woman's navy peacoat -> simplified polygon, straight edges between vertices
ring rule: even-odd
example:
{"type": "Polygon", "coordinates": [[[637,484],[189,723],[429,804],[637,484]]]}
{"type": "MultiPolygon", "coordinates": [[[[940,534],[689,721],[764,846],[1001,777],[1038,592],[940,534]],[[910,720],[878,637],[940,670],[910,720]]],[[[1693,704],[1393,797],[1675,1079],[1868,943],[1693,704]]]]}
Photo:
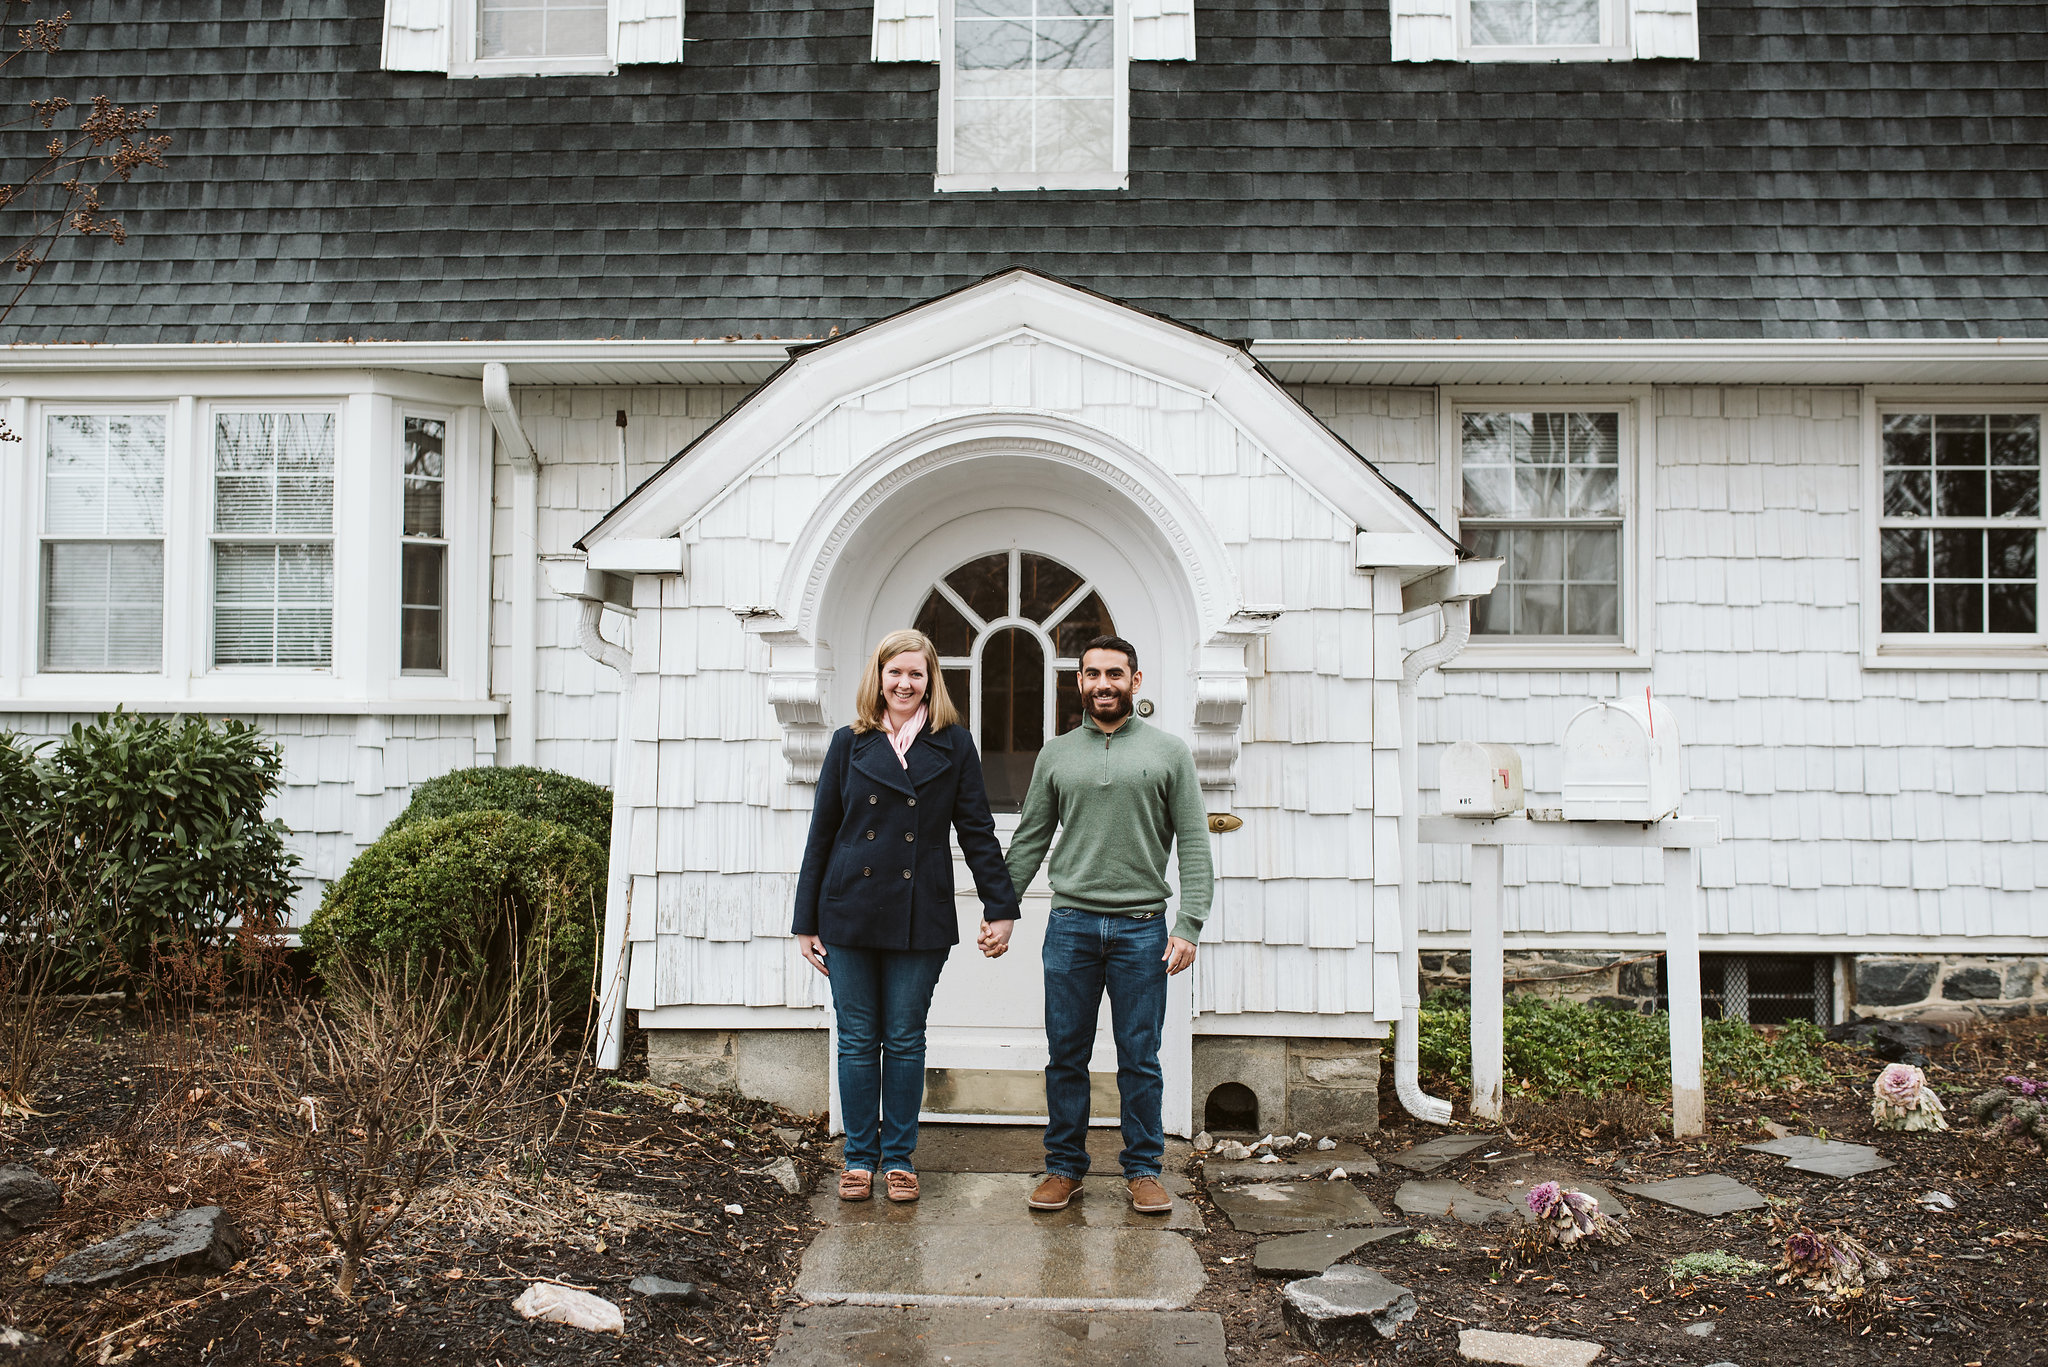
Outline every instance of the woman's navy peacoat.
{"type": "Polygon", "coordinates": [[[855,734],[849,726],[835,732],[822,766],[796,897],[793,934],[817,934],[825,943],[877,949],[940,949],[959,942],[949,826],[958,833],[962,856],[974,880],[988,920],[1016,919],[1020,909],[995,832],[978,755],[965,727],[958,725],[918,734],[901,763],[884,731],[855,734]]]}

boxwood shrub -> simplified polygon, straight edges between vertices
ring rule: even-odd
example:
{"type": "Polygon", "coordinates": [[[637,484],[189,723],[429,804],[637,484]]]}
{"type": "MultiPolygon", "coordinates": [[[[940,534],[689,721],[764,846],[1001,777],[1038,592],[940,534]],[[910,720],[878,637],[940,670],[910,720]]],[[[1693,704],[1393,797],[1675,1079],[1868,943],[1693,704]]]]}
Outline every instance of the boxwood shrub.
{"type": "Polygon", "coordinates": [[[559,772],[531,766],[460,768],[420,784],[405,810],[385,829],[387,834],[423,821],[476,811],[498,811],[565,826],[596,842],[601,852],[609,849],[612,812],[612,793],[599,785],[559,772]]]}
{"type": "Polygon", "coordinates": [[[468,1039],[480,1039],[513,1008],[547,1007],[558,1026],[582,1020],[590,993],[605,892],[605,853],[595,840],[568,826],[487,809],[394,825],[333,883],[301,936],[331,988],[361,980],[368,969],[383,968],[413,981],[445,975],[457,983],[456,1016],[449,1025],[468,1039]]]}

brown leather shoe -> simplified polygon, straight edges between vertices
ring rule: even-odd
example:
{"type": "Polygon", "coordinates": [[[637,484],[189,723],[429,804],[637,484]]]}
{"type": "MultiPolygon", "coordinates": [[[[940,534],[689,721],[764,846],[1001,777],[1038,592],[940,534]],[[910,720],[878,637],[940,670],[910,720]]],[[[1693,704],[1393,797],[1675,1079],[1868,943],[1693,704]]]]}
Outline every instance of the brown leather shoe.
{"type": "Polygon", "coordinates": [[[1134,1210],[1146,1214],[1167,1214],[1172,1208],[1171,1198],[1157,1178],[1148,1176],[1129,1179],[1127,1185],[1134,1210]]]}
{"type": "Polygon", "coordinates": [[[1055,1174],[1048,1174],[1031,1194],[1028,1203],[1031,1209],[1048,1211],[1064,1209],[1081,1190],[1082,1184],[1080,1180],[1055,1174]]]}
{"type": "Polygon", "coordinates": [[[885,1173],[886,1192],[889,1202],[906,1203],[918,1201],[920,1194],[919,1182],[916,1173],[905,1170],[890,1170],[885,1173]]]}
{"type": "Polygon", "coordinates": [[[873,1174],[870,1170],[848,1169],[843,1172],[838,1185],[838,1196],[842,1201],[856,1202],[868,1200],[872,1194],[873,1174]]]}

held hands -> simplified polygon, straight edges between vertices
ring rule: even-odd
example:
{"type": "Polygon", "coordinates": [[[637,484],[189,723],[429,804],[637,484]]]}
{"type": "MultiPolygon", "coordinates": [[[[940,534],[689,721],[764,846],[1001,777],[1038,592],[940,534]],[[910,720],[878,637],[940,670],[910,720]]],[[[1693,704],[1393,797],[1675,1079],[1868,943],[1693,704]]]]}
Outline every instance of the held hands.
{"type": "Polygon", "coordinates": [[[991,921],[983,920],[977,939],[977,946],[985,956],[992,959],[1001,957],[1007,953],[1012,932],[1016,923],[1012,920],[991,921]]]}
{"type": "Polygon", "coordinates": [[[795,936],[801,956],[808,962],[822,975],[829,976],[829,971],[825,962],[827,952],[818,935],[799,934],[795,936]]]}
{"type": "Polygon", "coordinates": [[[1176,975],[1190,967],[1195,960],[1197,951],[1195,944],[1178,937],[1169,936],[1167,948],[1162,958],[1167,965],[1168,976],[1176,975]]]}

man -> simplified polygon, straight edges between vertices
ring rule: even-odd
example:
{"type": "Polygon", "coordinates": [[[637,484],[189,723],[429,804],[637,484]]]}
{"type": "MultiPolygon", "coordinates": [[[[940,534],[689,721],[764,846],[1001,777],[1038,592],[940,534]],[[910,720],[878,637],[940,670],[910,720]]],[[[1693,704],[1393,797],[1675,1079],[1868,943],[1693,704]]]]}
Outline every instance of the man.
{"type": "Polygon", "coordinates": [[[1046,1176],[1028,1200],[1032,1210],[1062,1210],[1079,1190],[1090,1163],[1085,1144],[1090,1110],[1089,1065],[1103,993],[1109,996],[1118,1062],[1123,1171],[1135,1210],[1163,1215],[1172,1202],[1159,1180],[1164,1150],[1160,1049],[1169,976],[1189,968],[1214,889],[1206,814],[1192,753],[1184,742],[1134,716],[1134,698],[1143,680],[1134,646],[1119,637],[1092,639],[1080,658],[1078,681],[1085,708],[1082,725],[1052,740],[1040,751],[1007,860],[1013,884],[1021,892],[1035,875],[1059,827],[1050,872],[1054,898],[1042,949],[1048,1039],[1046,1176]],[[1180,903],[1170,934],[1166,922],[1168,852],[1178,843],[1180,903]]]}

